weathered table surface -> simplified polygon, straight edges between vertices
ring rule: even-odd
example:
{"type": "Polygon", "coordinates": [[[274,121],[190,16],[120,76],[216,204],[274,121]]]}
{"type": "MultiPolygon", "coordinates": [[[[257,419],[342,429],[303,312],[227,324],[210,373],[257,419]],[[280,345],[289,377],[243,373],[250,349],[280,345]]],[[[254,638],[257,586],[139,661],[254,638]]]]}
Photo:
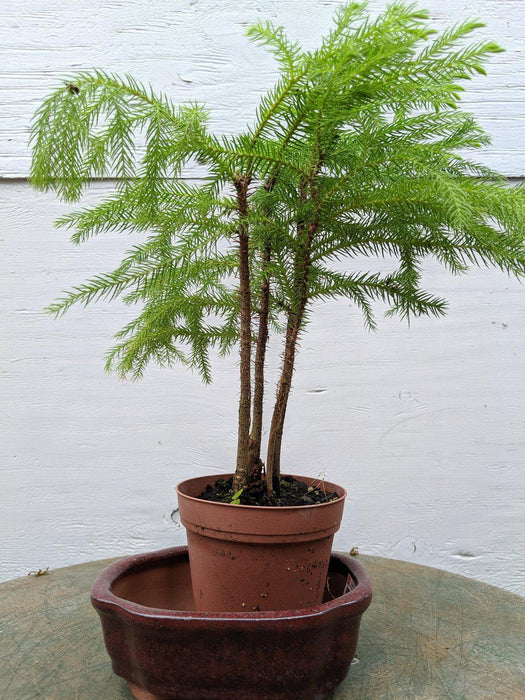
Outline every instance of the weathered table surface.
{"type": "MultiPolygon", "coordinates": [[[[374,597],[371,606],[363,617],[357,657],[346,680],[333,695],[333,700],[439,700],[444,698],[516,700],[525,699],[525,599],[497,588],[439,570],[392,560],[360,555],[359,559],[366,567],[373,581],[374,597]]],[[[89,601],[89,590],[98,573],[113,560],[105,560],[54,570],[43,576],[18,579],[0,585],[0,697],[4,700],[130,700],[131,696],[123,680],[114,675],[104,647],[99,620],[89,601]]]]}

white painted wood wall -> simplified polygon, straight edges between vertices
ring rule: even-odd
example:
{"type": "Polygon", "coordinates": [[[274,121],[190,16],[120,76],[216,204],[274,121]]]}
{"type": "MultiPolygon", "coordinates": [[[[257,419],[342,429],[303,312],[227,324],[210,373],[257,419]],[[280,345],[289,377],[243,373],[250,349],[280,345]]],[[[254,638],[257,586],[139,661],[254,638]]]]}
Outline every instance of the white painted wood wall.
{"type": "MultiPolygon", "coordinates": [[[[230,470],[235,448],[237,373],[235,358],[215,364],[215,382],[210,389],[183,370],[165,371],[152,367],[142,383],[125,383],[103,373],[102,357],[113,332],[124,324],[127,311],[116,305],[76,309],[58,322],[43,314],[43,307],[70,285],[117,262],[129,241],[109,235],[76,249],[51,222],[68,207],[28,188],[28,128],[33,110],[62,76],[93,67],[129,73],[182,101],[193,99],[209,104],[215,129],[233,133],[249,120],[260,92],[274,81],[274,63],[242,36],[245,25],[261,17],[281,22],[308,46],[326,29],[337,2],[316,0],[222,0],[100,0],[4,0],[0,40],[0,188],[2,264],[2,436],[0,577],[6,579],[39,569],[184,543],[184,533],[176,521],[174,484],[190,475],[230,470]]],[[[427,288],[450,298],[450,312],[445,320],[421,319],[408,328],[397,320],[382,321],[376,334],[365,333],[357,311],[344,303],[321,304],[303,341],[287,423],[284,461],[289,470],[311,475],[322,474],[345,485],[350,492],[343,526],[335,546],[440,567],[514,590],[525,590],[522,559],[524,547],[524,289],[495,271],[477,270],[465,278],[450,278],[435,265],[427,265],[427,288]]],[[[465,102],[494,137],[482,161],[515,179],[525,174],[525,60],[523,54],[525,3],[518,0],[425,0],[438,27],[477,15],[489,25],[478,34],[498,40],[508,51],[493,58],[488,77],[471,81],[465,102]]],[[[87,202],[104,193],[110,184],[99,184],[87,195],[87,202]]],[[[280,346],[274,341],[270,352],[277,361],[280,346]]],[[[384,5],[378,0],[370,3],[374,10],[384,5]]]]}

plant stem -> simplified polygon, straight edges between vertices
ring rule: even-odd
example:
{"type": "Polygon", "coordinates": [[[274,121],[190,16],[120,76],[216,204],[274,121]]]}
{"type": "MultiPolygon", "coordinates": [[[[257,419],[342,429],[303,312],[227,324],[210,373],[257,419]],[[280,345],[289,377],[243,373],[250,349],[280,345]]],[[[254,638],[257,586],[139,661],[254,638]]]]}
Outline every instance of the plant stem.
{"type": "MultiPolygon", "coordinates": [[[[266,466],[267,493],[272,493],[278,486],[280,474],[280,463],[282,436],[287,405],[291,388],[298,339],[307,302],[308,274],[311,262],[310,257],[311,244],[318,227],[317,219],[307,225],[301,218],[297,225],[297,232],[298,248],[294,263],[294,273],[295,289],[298,295],[297,303],[288,316],[285,345],[281,375],[278,384],[276,400],[272,417],[269,436],[266,466]]],[[[307,199],[307,183],[303,180],[300,185],[300,201],[303,205],[307,199]]]]}
{"type": "Polygon", "coordinates": [[[261,479],[262,464],[260,455],[261,449],[263,413],[264,383],[265,357],[268,338],[268,331],[270,284],[269,278],[266,273],[271,257],[271,244],[267,241],[264,246],[262,264],[264,279],[261,286],[259,320],[258,334],[256,348],[254,372],[254,388],[252,422],[250,441],[250,464],[253,480],[261,479]]]}
{"type": "Polygon", "coordinates": [[[278,386],[277,395],[271,422],[268,444],[266,466],[266,473],[267,491],[271,494],[277,488],[280,474],[280,457],[283,428],[288,399],[291,387],[295,357],[295,351],[298,332],[298,324],[289,320],[287,328],[282,370],[278,386]]]}
{"type": "Polygon", "coordinates": [[[240,222],[239,227],[239,268],[240,290],[240,388],[238,430],[237,462],[233,485],[234,492],[248,486],[249,469],[251,403],[251,307],[250,284],[249,247],[249,233],[246,218],[248,211],[248,188],[251,178],[247,176],[237,178],[235,184],[240,222]]]}

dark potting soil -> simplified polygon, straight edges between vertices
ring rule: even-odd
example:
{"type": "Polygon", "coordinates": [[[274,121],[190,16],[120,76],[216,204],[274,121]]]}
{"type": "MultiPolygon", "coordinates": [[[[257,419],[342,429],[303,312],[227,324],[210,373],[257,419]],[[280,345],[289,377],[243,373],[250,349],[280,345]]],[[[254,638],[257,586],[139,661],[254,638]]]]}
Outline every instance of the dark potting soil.
{"type": "MultiPolygon", "coordinates": [[[[324,483],[321,479],[315,486],[309,487],[304,483],[289,476],[283,476],[280,480],[279,492],[269,496],[266,489],[266,482],[262,481],[255,482],[242,492],[239,498],[240,505],[273,506],[282,507],[312,505],[325,503],[338,499],[336,492],[330,492],[324,488],[324,483]]],[[[233,498],[233,478],[219,479],[213,484],[208,484],[199,498],[203,500],[227,503],[231,503],[233,498]]]]}

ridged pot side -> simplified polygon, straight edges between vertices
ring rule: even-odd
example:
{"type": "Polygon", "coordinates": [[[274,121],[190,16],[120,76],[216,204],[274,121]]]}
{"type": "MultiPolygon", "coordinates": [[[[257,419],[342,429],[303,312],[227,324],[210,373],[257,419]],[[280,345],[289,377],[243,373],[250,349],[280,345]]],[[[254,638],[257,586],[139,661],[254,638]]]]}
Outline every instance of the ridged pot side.
{"type": "MultiPolygon", "coordinates": [[[[201,477],[183,481],[177,488],[181,521],[187,530],[192,584],[196,609],[202,611],[266,611],[309,608],[321,603],[325,586],[333,538],[341,523],[346,491],[336,484],[324,482],[324,489],[338,494],[337,500],[327,503],[309,506],[279,507],[245,506],[204,501],[198,498],[208,484],[232,475],[221,475],[201,477]]],[[[309,486],[319,486],[319,479],[293,476],[309,486]]]]}

